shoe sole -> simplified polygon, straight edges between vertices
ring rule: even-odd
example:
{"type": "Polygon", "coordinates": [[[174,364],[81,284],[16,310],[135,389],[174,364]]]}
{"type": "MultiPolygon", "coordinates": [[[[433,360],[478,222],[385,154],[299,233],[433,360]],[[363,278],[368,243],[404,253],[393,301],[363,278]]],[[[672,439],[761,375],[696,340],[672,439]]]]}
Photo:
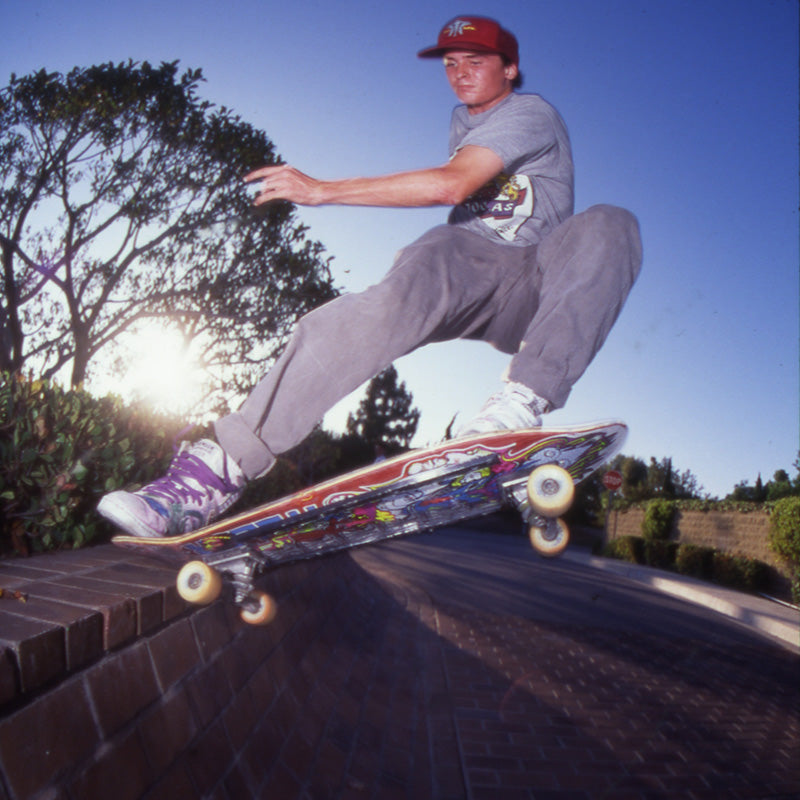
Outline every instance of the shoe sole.
{"type": "Polygon", "coordinates": [[[123,505],[116,502],[113,495],[107,495],[101,499],[97,507],[97,512],[114,525],[130,535],[145,538],[164,538],[164,534],[155,531],[144,523],[123,505]]]}

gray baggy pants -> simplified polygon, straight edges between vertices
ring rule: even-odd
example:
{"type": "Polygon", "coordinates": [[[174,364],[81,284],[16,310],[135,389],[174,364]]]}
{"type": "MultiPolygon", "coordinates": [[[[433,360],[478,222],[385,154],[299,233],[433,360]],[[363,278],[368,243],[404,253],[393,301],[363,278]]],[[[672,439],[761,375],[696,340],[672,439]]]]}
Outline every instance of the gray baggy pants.
{"type": "Polygon", "coordinates": [[[217,421],[215,430],[218,441],[250,479],[264,473],[279,454],[301,442],[334,404],[396,360],[426,343],[462,338],[481,339],[512,355],[508,378],[526,385],[556,408],[563,406],[572,388],[605,340],[639,272],[642,254],[637,220],[628,211],[603,204],[568,218],[536,246],[516,247],[495,243],[474,233],[450,225],[437,226],[399,252],[390,271],[381,282],[360,293],[343,295],[306,315],[298,323],[285,351],[236,412],[217,421]]]}

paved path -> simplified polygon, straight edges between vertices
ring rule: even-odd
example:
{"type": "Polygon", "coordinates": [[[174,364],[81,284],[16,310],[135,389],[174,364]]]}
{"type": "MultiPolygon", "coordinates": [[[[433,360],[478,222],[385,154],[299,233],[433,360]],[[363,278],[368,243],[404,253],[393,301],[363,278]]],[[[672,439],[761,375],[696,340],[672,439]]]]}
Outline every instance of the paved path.
{"type": "Polygon", "coordinates": [[[185,616],[174,590],[174,572],[109,545],[3,563],[0,586],[21,591],[29,602],[7,598],[0,612],[0,639],[12,636],[0,680],[12,703],[21,675],[31,700],[0,722],[0,799],[117,797],[121,779],[130,798],[212,797],[218,800],[263,797],[285,800],[568,800],[800,798],[800,665],[797,612],[761,599],[664,573],[600,558],[576,547],[556,561],[536,557],[524,537],[472,529],[443,530],[274,571],[264,581],[279,600],[279,614],[272,626],[255,629],[240,625],[232,607],[220,603],[185,616]],[[121,694],[102,690],[115,675],[139,676],[121,694]]]}
{"type": "MultiPolygon", "coordinates": [[[[392,620],[390,659],[382,667],[392,675],[391,696],[407,698],[409,708],[426,697],[429,741],[434,763],[452,765],[452,772],[440,771],[438,796],[481,799],[550,798],[793,798],[800,797],[800,663],[797,648],[753,623],[759,613],[797,630],[797,612],[740,594],[741,620],[699,603],[696,593],[691,603],[652,581],[652,574],[616,575],[615,567],[579,551],[553,562],[538,558],[521,538],[454,529],[353,552],[356,561],[383,584],[407,611],[405,621],[392,620]]],[[[729,613],[738,594],[720,590],[729,613]]],[[[395,719],[412,713],[398,705],[395,719]]]]}

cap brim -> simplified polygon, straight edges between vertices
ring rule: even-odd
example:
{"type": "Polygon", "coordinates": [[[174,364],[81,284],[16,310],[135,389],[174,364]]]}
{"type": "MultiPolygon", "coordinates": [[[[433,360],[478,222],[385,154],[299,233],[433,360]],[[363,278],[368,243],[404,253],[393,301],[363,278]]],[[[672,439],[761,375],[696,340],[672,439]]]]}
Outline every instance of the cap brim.
{"type": "Polygon", "coordinates": [[[449,52],[453,51],[476,52],[494,53],[500,55],[502,54],[497,50],[478,43],[462,42],[446,47],[433,46],[422,50],[417,53],[419,58],[435,58],[440,57],[449,52]]]}

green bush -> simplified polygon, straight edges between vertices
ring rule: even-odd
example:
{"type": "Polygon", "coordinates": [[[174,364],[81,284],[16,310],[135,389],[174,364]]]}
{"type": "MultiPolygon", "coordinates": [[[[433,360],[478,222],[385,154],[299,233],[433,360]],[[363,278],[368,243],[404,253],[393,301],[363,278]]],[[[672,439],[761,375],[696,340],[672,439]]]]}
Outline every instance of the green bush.
{"type": "Polygon", "coordinates": [[[648,541],[636,536],[622,536],[607,543],[603,549],[602,555],[638,564],[643,564],[664,569],[673,569],[682,574],[715,582],[734,589],[753,592],[764,591],[769,585],[770,576],[769,566],[756,559],[720,552],[710,548],[659,540],[648,541]]]}
{"type": "Polygon", "coordinates": [[[676,570],[683,575],[704,579],[710,579],[712,574],[714,549],[690,544],[681,544],[678,548],[675,561],[676,570]]]}
{"type": "Polygon", "coordinates": [[[800,567],[800,496],[783,497],[775,503],[770,515],[770,543],[774,551],[783,558],[800,567]]]}
{"type": "Polygon", "coordinates": [[[672,530],[672,525],[676,508],[674,502],[662,499],[656,499],[648,503],[642,523],[642,533],[645,541],[664,541],[668,540],[672,530]]]}
{"type": "Polygon", "coordinates": [[[754,592],[764,590],[768,584],[769,578],[768,566],[756,559],[716,551],[713,556],[712,571],[712,579],[719,584],[735,589],[754,592]]]}
{"type": "Polygon", "coordinates": [[[800,497],[795,496],[781,498],[775,503],[770,515],[770,543],[773,551],[790,564],[794,572],[791,591],[794,602],[800,605],[800,497]]]}
{"type": "Polygon", "coordinates": [[[644,540],[644,560],[647,565],[663,569],[675,569],[676,556],[679,546],[677,542],[672,542],[656,539],[656,540],[644,540]]]}
{"type": "Polygon", "coordinates": [[[93,511],[103,493],[131,484],[142,485],[163,471],[171,456],[173,439],[179,428],[178,421],[144,408],[126,407],[118,397],[94,398],[82,389],[66,390],[53,382],[0,375],[0,553],[23,553],[67,546],[77,547],[109,531],[108,526],[93,511]]]}
{"type": "Polygon", "coordinates": [[[644,563],[644,542],[641,537],[633,536],[623,536],[606,543],[602,554],[608,557],[615,558],[634,563],[640,564],[644,563]]]}

